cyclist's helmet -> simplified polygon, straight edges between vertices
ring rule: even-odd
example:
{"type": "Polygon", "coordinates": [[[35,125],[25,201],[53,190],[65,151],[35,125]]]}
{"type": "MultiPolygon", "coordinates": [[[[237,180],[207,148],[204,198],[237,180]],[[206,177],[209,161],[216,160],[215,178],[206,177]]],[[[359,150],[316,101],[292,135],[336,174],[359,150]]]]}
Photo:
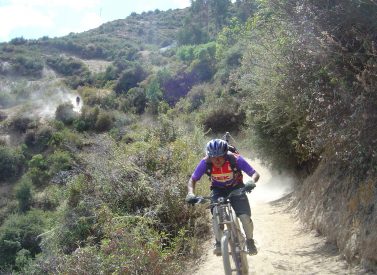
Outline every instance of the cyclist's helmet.
{"type": "Polygon", "coordinates": [[[206,149],[206,153],[208,157],[215,157],[222,156],[226,154],[228,150],[228,145],[226,141],[221,139],[213,139],[207,143],[206,149]]]}

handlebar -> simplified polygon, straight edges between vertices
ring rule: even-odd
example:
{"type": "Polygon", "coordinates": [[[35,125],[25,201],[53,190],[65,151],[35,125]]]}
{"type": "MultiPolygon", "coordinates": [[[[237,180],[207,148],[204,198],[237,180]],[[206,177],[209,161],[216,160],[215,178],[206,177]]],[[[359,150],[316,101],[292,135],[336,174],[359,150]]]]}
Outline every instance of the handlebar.
{"type": "MultiPolygon", "coordinates": [[[[223,198],[219,198],[218,202],[213,203],[210,205],[223,204],[224,204],[228,202],[230,198],[236,196],[240,196],[246,193],[246,191],[245,187],[241,187],[243,188],[236,189],[232,191],[229,195],[223,198]]],[[[198,204],[202,204],[207,202],[211,200],[211,197],[205,196],[195,196],[187,201],[188,204],[192,204],[193,205],[198,204]]]]}

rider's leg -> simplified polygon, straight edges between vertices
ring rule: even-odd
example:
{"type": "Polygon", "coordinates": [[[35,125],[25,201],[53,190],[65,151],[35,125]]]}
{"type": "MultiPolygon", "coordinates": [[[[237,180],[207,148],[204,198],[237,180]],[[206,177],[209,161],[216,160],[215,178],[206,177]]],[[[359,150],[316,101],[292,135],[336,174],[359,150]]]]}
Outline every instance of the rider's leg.
{"type": "Polygon", "coordinates": [[[246,237],[246,243],[248,252],[251,256],[257,254],[257,250],[254,242],[253,235],[253,230],[254,228],[253,223],[251,219],[251,212],[249,202],[246,195],[245,194],[231,201],[232,205],[235,211],[237,216],[241,221],[246,237]]]}
{"type": "Polygon", "coordinates": [[[253,239],[253,232],[254,228],[252,220],[250,216],[246,214],[241,214],[239,217],[243,226],[244,231],[247,239],[253,239]]]}
{"type": "Polygon", "coordinates": [[[212,213],[212,221],[213,229],[216,241],[216,242],[220,242],[223,234],[223,226],[222,226],[218,224],[218,220],[217,213],[212,213]]]}

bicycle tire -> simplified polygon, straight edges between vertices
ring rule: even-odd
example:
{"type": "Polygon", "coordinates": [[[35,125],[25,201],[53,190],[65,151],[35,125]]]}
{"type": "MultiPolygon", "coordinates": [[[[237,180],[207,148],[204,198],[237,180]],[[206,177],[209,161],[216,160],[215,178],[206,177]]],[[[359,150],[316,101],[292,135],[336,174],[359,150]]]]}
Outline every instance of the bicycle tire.
{"type": "Polygon", "coordinates": [[[224,271],[225,275],[231,275],[232,273],[232,271],[230,259],[229,246],[230,232],[227,230],[225,230],[221,239],[221,248],[223,263],[224,271]]]}
{"type": "Polygon", "coordinates": [[[249,274],[249,268],[247,259],[247,255],[246,252],[241,252],[241,259],[242,267],[241,269],[242,275],[246,275],[249,274]]]}
{"type": "Polygon", "coordinates": [[[234,259],[234,260],[236,264],[237,273],[244,275],[248,275],[249,268],[247,258],[247,254],[245,250],[245,246],[246,246],[245,242],[245,238],[242,232],[241,231],[239,222],[237,218],[236,217],[235,213],[233,213],[234,221],[234,229],[233,236],[235,243],[238,243],[239,251],[236,252],[236,259],[234,259]]]}

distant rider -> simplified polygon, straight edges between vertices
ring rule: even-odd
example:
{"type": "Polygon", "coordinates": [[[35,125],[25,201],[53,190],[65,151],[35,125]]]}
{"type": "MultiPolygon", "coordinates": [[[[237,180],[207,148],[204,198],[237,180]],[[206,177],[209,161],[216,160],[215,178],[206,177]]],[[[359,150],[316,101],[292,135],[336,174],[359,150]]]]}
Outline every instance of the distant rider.
{"type": "MultiPolygon", "coordinates": [[[[255,183],[259,180],[260,175],[253,169],[241,155],[229,152],[229,145],[225,140],[219,139],[213,139],[206,144],[206,157],[201,160],[197,166],[188,183],[188,193],[186,199],[187,201],[195,197],[195,187],[197,183],[205,173],[210,174],[211,186],[211,202],[217,202],[218,197],[225,197],[234,190],[245,187],[246,191],[250,191],[255,187],[255,183]],[[242,171],[252,178],[244,184],[243,182],[242,171]],[[232,168],[232,162],[236,164],[236,168],[232,168]]],[[[251,219],[251,212],[249,202],[245,193],[243,195],[231,198],[231,204],[237,216],[241,221],[245,232],[247,248],[249,255],[254,255],[258,253],[253,238],[253,223],[251,219]]],[[[214,227],[216,241],[214,250],[214,254],[221,255],[221,245],[220,241],[222,232],[216,232],[216,228],[214,227]]]]}

